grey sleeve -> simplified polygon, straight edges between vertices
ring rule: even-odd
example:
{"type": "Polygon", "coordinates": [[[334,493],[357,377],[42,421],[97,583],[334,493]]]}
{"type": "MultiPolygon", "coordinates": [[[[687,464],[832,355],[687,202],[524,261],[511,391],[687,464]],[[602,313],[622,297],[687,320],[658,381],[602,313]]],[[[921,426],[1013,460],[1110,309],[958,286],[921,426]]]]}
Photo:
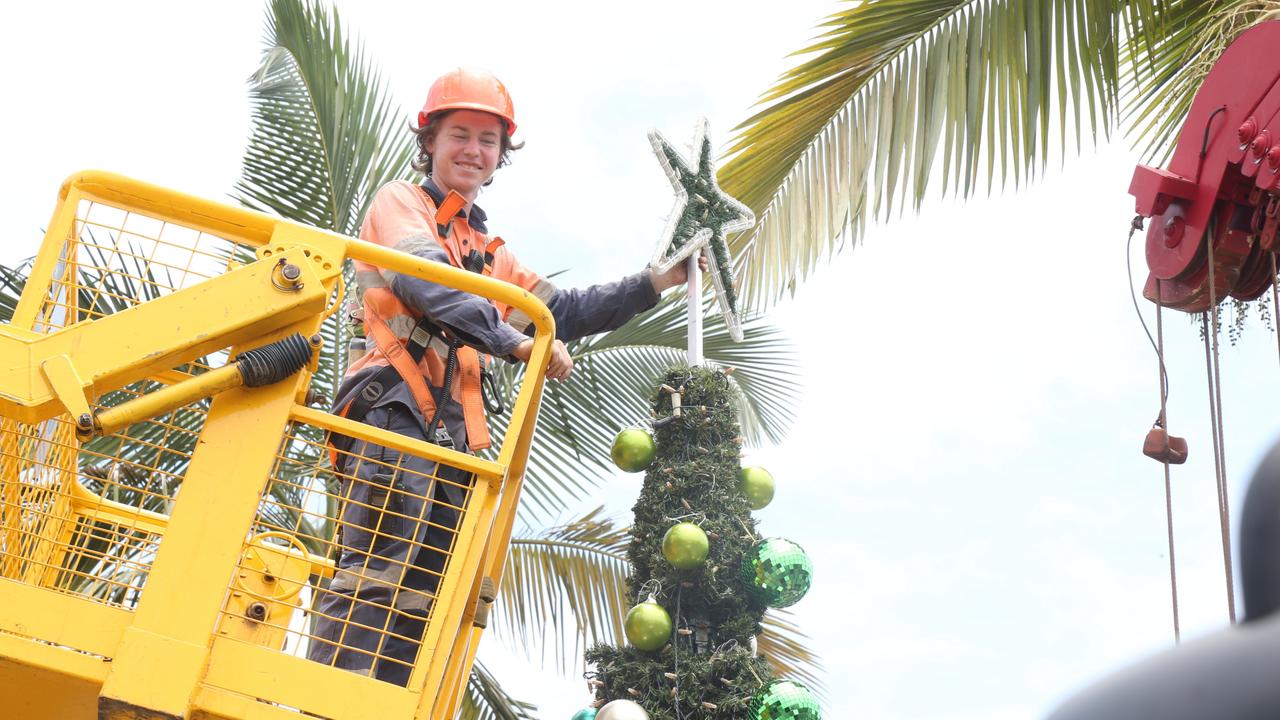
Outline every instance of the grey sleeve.
{"type": "MultiPolygon", "coordinates": [[[[496,308],[486,300],[478,296],[411,276],[385,270],[382,274],[397,298],[410,307],[420,312],[465,344],[497,357],[508,357],[518,344],[526,339],[524,335],[502,320],[496,308]]],[[[419,242],[411,251],[414,255],[445,264],[449,261],[444,250],[437,245],[419,242]]]]}
{"type": "MultiPolygon", "coordinates": [[[[566,342],[601,332],[619,328],[636,315],[656,305],[659,297],[653,287],[647,269],[633,275],[626,276],[617,281],[595,285],[579,289],[556,289],[546,304],[556,320],[556,338],[566,342]]],[[[532,333],[532,326],[525,331],[532,333]]]]}

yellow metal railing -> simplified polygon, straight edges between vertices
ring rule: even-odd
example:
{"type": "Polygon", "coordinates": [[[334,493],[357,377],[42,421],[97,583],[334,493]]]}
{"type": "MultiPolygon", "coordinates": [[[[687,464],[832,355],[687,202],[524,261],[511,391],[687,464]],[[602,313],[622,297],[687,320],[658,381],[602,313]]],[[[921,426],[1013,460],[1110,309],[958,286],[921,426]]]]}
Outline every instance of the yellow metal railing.
{"type": "Polygon", "coordinates": [[[166,717],[235,718],[452,718],[461,699],[483,623],[484,605],[501,578],[555,325],[544,304],[515,286],[323,231],[106,173],[86,172],[67,181],[10,326],[0,327],[0,609],[0,698],[23,718],[166,717]],[[313,365],[285,381],[259,388],[238,387],[226,363],[240,352],[297,333],[311,338],[339,300],[343,262],[356,259],[497,300],[529,314],[537,329],[532,358],[496,461],[488,461],[340,417],[303,404],[313,365]],[[335,467],[327,439],[333,432],[352,439],[335,467]],[[297,269],[297,284],[281,283],[278,269],[287,263],[297,269]],[[409,551],[381,557],[379,549],[393,542],[409,551]]]}

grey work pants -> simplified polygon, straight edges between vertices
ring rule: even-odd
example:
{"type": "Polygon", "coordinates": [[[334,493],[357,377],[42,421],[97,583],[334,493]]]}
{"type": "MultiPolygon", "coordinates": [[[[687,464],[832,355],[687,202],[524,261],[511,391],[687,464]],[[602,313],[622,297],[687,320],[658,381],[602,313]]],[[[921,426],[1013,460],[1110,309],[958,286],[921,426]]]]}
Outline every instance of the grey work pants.
{"type": "MultiPolygon", "coordinates": [[[[339,524],[340,550],[335,576],[327,590],[320,590],[312,608],[316,616],[308,657],[312,660],[405,686],[421,642],[426,620],[459,525],[462,507],[473,478],[469,473],[381,446],[354,440],[349,453],[340,455],[338,471],[342,476],[343,507],[339,524]]],[[[370,409],[364,423],[423,440],[423,424],[418,414],[396,401],[370,409]]]]}

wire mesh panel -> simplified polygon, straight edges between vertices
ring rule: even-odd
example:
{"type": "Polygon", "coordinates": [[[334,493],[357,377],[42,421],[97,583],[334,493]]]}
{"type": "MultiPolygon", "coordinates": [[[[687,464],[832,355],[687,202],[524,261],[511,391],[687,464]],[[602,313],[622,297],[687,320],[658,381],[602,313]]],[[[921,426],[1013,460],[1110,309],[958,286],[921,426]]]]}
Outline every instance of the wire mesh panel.
{"type": "MultiPolygon", "coordinates": [[[[227,717],[278,717],[281,711],[336,718],[445,717],[453,713],[451,690],[469,670],[483,577],[506,550],[553,332],[551,314],[527,293],[498,281],[316,230],[102,173],[84,173],[69,180],[10,326],[0,330],[0,607],[22,608],[0,630],[28,641],[0,658],[0,687],[26,687],[34,676],[98,694],[100,714],[106,708],[227,717]],[[261,349],[283,333],[314,349],[331,335],[344,258],[353,258],[495,299],[528,313],[538,327],[530,372],[511,410],[511,431],[496,460],[484,460],[415,440],[421,433],[376,407],[360,423],[307,407],[306,370],[257,386],[241,375],[248,353],[228,368],[228,347],[261,349]],[[81,650],[112,662],[84,663],[81,650]]],[[[312,354],[309,367],[318,393],[330,393],[337,371],[312,354]]]]}
{"type": "MultiPolygon", "coordinates": [[[[148,419],[119,432],[81,444],[70,418],[65,415],[32,425],[5,418],[0,424],[0,495],[0,576],[130,610],[137,604],[208,411],[207,399],[148,419]]],[[[113,314],[214,277],[253,257],[250,247],[174,223],[93,200],[82,199],[74,203],[74,221],[61,246],[43,252],[56,252],[57,262],[45,287],[25,287],[24,296],[35,292],[41,300],[31,329],[46,333],[113,314]]],[[[224,364],[228,353],[221,351],[103,395],[92,404],[95,411],[116,406],[224,364]]]]}
{"type": "Polygon", "coordinates": [[[6,419],[0,427],[0,472],[6,478],[18,478],[0,486],[0,576],[128,609],[135,607],[145,584],[167,517],[147,508],[167,505],[172,499],[170,487],[145,466],[80,449],[70,422],[61,417],[31,426],[6,419]]]}
{"type": "Polygon", "coordinates": [[[123,209],[98,201],[85,199],[78,202],[72,227],[59,256],[59,263],[47,287],[42,289],[44,299],[38,311],[34,330],[48,332],[84,320],[105,316],[207,280],[254,258],[252,247],[135,211],[123,209]]]}
{"type": "Polygon", "coordinates": [[[475,474],[424,455],[403,452],[357,438],[339,438],[334,451],[320,427],[292,422],[262,493],[253,534],[248,538],[228,592],[219,627],[221,635],[282,650],[289,654],[403,686],[407,684],[425,633],[438,616],[437,595],[459,549],[460,521],[476,496],[475,474]]]}

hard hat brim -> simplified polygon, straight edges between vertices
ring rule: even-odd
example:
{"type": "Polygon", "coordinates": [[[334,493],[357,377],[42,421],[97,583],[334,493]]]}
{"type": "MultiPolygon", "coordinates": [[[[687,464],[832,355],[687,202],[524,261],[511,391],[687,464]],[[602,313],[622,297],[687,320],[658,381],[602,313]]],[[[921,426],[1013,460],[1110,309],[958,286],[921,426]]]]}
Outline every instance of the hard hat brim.
{"type": "Polygon", "coordinates": [[[513,135],[516,129],[516,124],[509,114],[504,113],[494,106],[482,103],[460,101],[442,104],[434,108],[429,114],[423,110],[419,114],[419,127],[425,126],[431,117],[447,111],[460,110],[470,110],[483,112],[494,115],[505,122],[508,136],[513,135]]]}

